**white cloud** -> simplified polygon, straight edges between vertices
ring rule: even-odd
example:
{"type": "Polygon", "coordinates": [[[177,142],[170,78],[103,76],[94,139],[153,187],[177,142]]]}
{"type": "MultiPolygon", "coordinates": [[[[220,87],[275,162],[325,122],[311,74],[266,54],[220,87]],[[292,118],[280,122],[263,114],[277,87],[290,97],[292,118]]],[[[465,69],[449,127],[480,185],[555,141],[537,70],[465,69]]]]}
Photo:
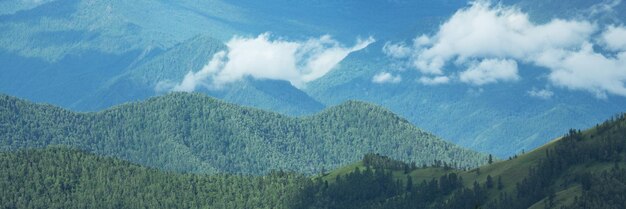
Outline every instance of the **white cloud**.
{"type": "Polygon", "coordinates": [[[486,59],[477,64],[471,66],[465,71],[461,72],[459,77],[462,82],[469,83],[475,85],[483,85],[491,83],[496,83],[500,81],[514,81],[519,80],[517,63],[513,60],[486,59]]]}
{"type": "Polygon", "coordinates": [[[430,43],[423,48],[419,48],[414,64],[417,69],[426,73],[441,74],[446,63],[451,60],[456,59],[462,63],[469,58],[493,57],[498,58],[509,57],[519,59],[525,59],[531,57],[535,54],[550,48],[575,48],[582,42],[587,40],[595,30],[594,24],[584,21],[569,21],[556,19],[542,25],[537,25],[530,22],[528,15],[514,8],[498,6],[494,7],[486,3],[475,3],[469,8],[458,11],[445,23],[441,26],[438,32],[431,39],[430,43]]]}
{"type": "Polygon", "coordinates": [[[450,78],[446,76],[437,76],[433,77],[421,77],[418,81],[423,84],[426,85],[436,85],[445,84],[450,82],[450,78]]]}
{"type": "Polygon", "coordinates": [[[193,91],[199,86],[210,88],[218,88],[224,85],[244,78],[249,76],[258,79],[273,79],[290,81],[295,87],[301,87],[306,83],[321,77],[330,71],[340,62],[351,53],[363,49],[375,41],[372,37],[364,40],[359,39],[353,47],[345,47],[329,36],[325,36],[301,42],[278,39],[272,39],[269,33],[264,33],[255,38],[237,37],[233,38],[226,44],[229,50],[216,53],[206,66],[196,72],[189,72],[181,83],[173,87],[173,91],[193,91]]]}
{"type": "Polygon", "coordinates": [[[539,64],[550,68],[549,80],[556,85],[575,90],[585,90],[593,93],[600,98],[606,98],[608,93],[624,96],[626,96],[626,88],[623,86],[626,81],[626,52],[622,52],[615,57],[608,57],[594,51],[591,44],[585,44],[580,50],[576,51],[547,52],[549,58],[541,59],[539,64]]]}
{"type": "MultiPolygon", "coordinates": [[[[625,27],[595,25],[599,21],[574,19],[570,20],[554,19],[544,23],[533,23],[528,15],[517,8],[499,5],[494,6],[485,1],[479,1],[466,8],[459,10],[442,25],[437,32],[430,36],[422,35],[413,40],[410,54],[405,59],[424,76],[419,82],[426,84],[448,83],[458,73],[460,81],[474,85],[508,81],[514,81],[519,79],[517,63],[521,63],[546,68],[549,82],[556,87],[592,92],[599,97],[605,97],[609,94],[626,96],[624,85],[626,81],[626,31],[625,27]],[[446,82],[436,82],[428,76],[447,77],[446,82]],[[452,69],[468,69],[463,72],[450,72],[452,69]],[[612,51],[611,55],[601,54],[606,50],[612,51]],[[593,51],[603,46],[605,50],[593,51]]],[[[621,1],[614,1],[606,7],[611,8],[621,1]]],[[[397,43],[389,45],[405,46],[397,43]]]]}
{"type": "Polygon", "coordinates": [[[408,47],[403,43],[399,43],[393,44],[389,42],[388,42],[384,45],[383,50],[383,52],[388,56],[395,58],[403,58],[408,57],[411,53],[412,49],[408,47]]]}
{"type": "Polygon", "coordinates": [[[542,99],[551,99],[554,94],[555,93],[550,90],[546,89],[536,90],[538,89],[534,89],[532,90],[527,92],[530,96],[542,99]]]}
{"type": "Polygon", "coordinates": [[[430,37],[426,36],[427,35],[423,35],[418,37],[413,40],[415,48],[416,47],[422,47],[430,43],[431,41],[430,37]]]}
{"type": "Polygon", "coordinates": [[[397,83],[401,82],[402,79],[400,75],[396,75],[394,76],[393,74],[386,72],[382,72],[378,74],[377,74],[372,78],[372,82],[381,84],[384,83],[397,83]]]}
{"type": "Polygon", "coordinates": [[[607,49],[614,51],[626,51],[626,28],[622,26],[620,27],[614,26],[610,26],[602,33],[601,38],[601,40],[607,49]]]}

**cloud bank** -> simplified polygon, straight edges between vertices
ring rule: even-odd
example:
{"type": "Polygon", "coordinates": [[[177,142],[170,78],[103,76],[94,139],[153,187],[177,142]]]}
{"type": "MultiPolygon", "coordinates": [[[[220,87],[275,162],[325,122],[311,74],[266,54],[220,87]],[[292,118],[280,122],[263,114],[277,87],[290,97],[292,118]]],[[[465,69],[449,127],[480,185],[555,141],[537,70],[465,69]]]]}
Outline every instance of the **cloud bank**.
{"type": "Polygon", "coordinates": [[[518,62],[546,68],[547,79],[552,85],[569,89],[592,92],[599,97],[605,97],[609,94],[626,96],[626,89],[623,84],[626,80],[626,28],[622,26],[602,26],[592,21],[556,19],[541,24],[531,22],[528,15],[517,8],[491,4],[485,1],[473,2],[469,7],[460,10],[439,27],[438,31],[432,35],[421,35],[414,39],[412,44],[396,43],[387,43],[383,49],[384,53],[393,58],[406,62],[408,66],[420,72],[424,76],[418,81],[428,85],[448,83],[453,80],[478,86],[502,82],[513,82],[521,79],[517,68],[518,62]],[[434,78],[439,78],[439,82],[434,82],[434,78]]]}
{"type": "Polygon", "coordinates": [[[258,79],[266,79],[285,80],[297,87],[303,87],[306,83],[322,77],[331,70],[340,62],[351,53],[363,49],[375,41],[372,37],[363,40],[359,38],[353,47],[346,47],[327,35],[319,38],[314,38],[304,41],[292,41],[272,38],[268,32],[253,38],[241,37],[235,37],[226,43],[228,50],[216,53],[208,63],[200,70],[196,72],[189,72],[180,83],[172,87],[172,91],[193,91],[200,86],[208,88],[220,88],[224,85],[240,80],[246,77],[252,77],[258,79]]]}

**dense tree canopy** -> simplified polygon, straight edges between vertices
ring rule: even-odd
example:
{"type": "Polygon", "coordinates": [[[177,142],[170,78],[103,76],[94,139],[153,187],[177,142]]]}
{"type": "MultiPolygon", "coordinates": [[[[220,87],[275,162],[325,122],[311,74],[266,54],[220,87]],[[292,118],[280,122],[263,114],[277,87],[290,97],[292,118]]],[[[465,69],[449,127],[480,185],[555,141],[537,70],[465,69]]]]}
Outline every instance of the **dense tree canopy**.
{"type": "Polygon", "coordinates": [[[486,165],[480,170],[458,170],[443,164],[431,163],[443,167],[417,167],[412,163],[406,163],[378,154],[366,154],[357,167],[348,171],[337,170],[330,173],[339,173],[330,179],[328,174],[313,178],[281,171],[271,172],[263,176],[223,174],[219,175],[179,173],[149,168],[108,157],[101,157],[74,149],[55,147],[0,152],[0,207],[7,208],[220,208],[236,208],[351,209],[403,209],[407,208],[432,209],[501,208],[505,209],[530,208],[560,208],[564,209],[595,208],[621,209],[626,203],[626,170],[623,165],[626,154],[626,118],[622,116],[584,132],[572,130],[564,137],[542,150],[537,150],[511,160],[486,165]],[[508,170],[520,165],[518,161],[533,164],[524,171],[497,173],[493,166],[499,166],[508,170]],[[499,175],[503,173],[523,175],[520,179],[499,175]],[[529,155],[541,156],[528,162],[529,155]],[[487,176],[483,181],[481,175],[487,176]]]}
{"type": "Polygon", "coordinates": [[[102,155],[117,157],[151,167],[174,171],[205,173],[227,172],[231,173],[258,174],[281,169],[310,174],[317,173],[323,168],[332,169],[358,160],[367,153],[379,153],[400,160],[419,164],[430,163],[436,160],[446,161],[468,167],[472,167],[486,162],[486,155],[466,150],[438,138],[413,126],[405,120],[382,108],[365,103],[352,101],[326,110],[314,116],[295,118],[226,103],[200,94],[174,93],[150,99],[146,102],[126,104],[105,111],[93,113],[76,113],[51,106],[34,104],[8,96],[0,96],[0,150],[44,147],[50,145],[65,145],[102,155]]]}
{"type": "Polygon", "coordinates": [[[273,172],[264,176],[184,174],[161,171],[140,166],[116,159],[100,157],[80,151],[63,148],[49,148],[40,150],[28,150],[0,153],[0,208],[228,208],[239,209],[262,208],[292,208],[301,187],[309,183],[309,179],[303,176],[281,172],[273,172]]]}
{"type": "MultiPolygon", "coordinates": [[[[268,113],[218,102],[210,98],[187,94],[175,94],[165,97],[155,98],[141,105],[131,104],[98,113],[72,113],[45,105],[34,105],[10,98],[2,100],[2,130],[6,130],[0,156],[0,208],[220,208],[369,209],[451,209],[484,208],[502,209],[557,208],[564,209],[597,208],[621,209],[626,203],[626,115],[621,115],[586,131],[571,130],[563,137],[536,150],[505,161],[496,161],[468,171],[459,160],[451,163],[436,158],[419,164],[379,154],[365,153],[358,163],[313,177],[273,169],[285,165],[327,165],[314,160],[350,158],[350,152],[372,151],[362,144],[376,142],[361,138],[360,132],[393,136],[388,140],[403,140],[397,134],[411,134],[431,136],[407,125],[410,131],[394,127],[406,125],[403,120],[367,104],[351,102],[309,117],[291,118],[274,114],[270,117],[260,117],[268,113]],[[199,162],[218,172],[220,168],[238,168],[243,165],[256,166],[258,162],[270,167],[264,175],[182,173],[171,171],[174,167],[159,167],[172,162],[167,160],[177,160],[191,166],[199,162]],[[98,156],[103,154],[125,159],[142,156],[149,157],[156,169],[110,157],[98,156]],[[172,158],[158,155],[164,151],[194,157],[199,161],[188,162],[189,158],[172,158]],[[393,131],[380,133],[366,127],[385,127],[393,131]],[[210,164],[210,159],[228,159],[225,164],[210,164]],[[235,156],[215,155],[244,149],[235,156]],[[207,129],[220,133],[219,137],[208,137],[207,129]],[[336,142],[333,149],[325,151],[330,142],[328,137],[336,142]],[[195,146],[202,146],[211,152],[193,151],[195,146]],[[237,129],[219,129],[221,123],[237,129]],[[196,121],[196,116],[206,114],[204,121],[196,121]],[[287,164],[318,156],[300,164],[287,164]],[[270,136],[291,137],[294,141],[270,136]],[[193,137],[206,136],[205,141],[193,137]],[[374,118],[370,122],[359,118],[374,118]],[[327,155],[316,154],[310,148],[327,155]],[[287,160],[275,156],[296,158],[287,160]],[[165,139],[169,144],[157,143],[165,139]],[[314,145],[314,139],[323,145],[314,145]],[[217,167],[229,163],[230,167],[217,167]]],[[[432,137],[434,145],[447,144],[432,137]]],[[[484,163],[490,160],[481,154],[484,163]]],[[[424,143],[422,139],[413,142],[424,143]]]]}

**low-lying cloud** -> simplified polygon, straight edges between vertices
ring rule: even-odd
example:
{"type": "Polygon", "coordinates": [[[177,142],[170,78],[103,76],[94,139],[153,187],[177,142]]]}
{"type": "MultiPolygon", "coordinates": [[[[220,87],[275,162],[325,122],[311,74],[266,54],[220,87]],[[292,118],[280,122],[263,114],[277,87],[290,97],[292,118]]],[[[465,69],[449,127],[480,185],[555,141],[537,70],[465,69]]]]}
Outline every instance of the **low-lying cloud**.
{"type": "Polygon", "coordinates": [[[570,19],[554,19],[545,23],[535,23],[530,20],[528,14],[514,7],[491,4],[485,1],[478,1],[465,8],[458,11],[449,19],[439,27],[438,31],[432,35],[421,35],[414,39],[412,44],[396,43],[387,43],[382,51],[390,57],[407,63],[409,67],[419,71],[423,77],[418,81],[430,85],[448,83],[452,80],[479,86],[501,82],[513,82],[521,79],[518,70],[518,62],[548,69],[545,76],[551,85],[574,90],[581,90],[591,92],[601,98],[611,94],[626,96],[624,85],[626,81],[626,27],[611,25],[599,25],[592,20],[570,19]],[[435,82],[435,78],[439,78],[439,82],[435,82]]]}
{"type": "Polygon", "coordinates": [[[196,72],[189,72],[184,78],[182,82],[170,89],[176,91],[193,91],[200,86],[208,88],[220,88],[226,84],[240,80],[246,77],[252,77],[258,79],[266,79],[285,80],[297,87],[303,87],[306,83],[322,77],[331,70],[346,57],[351,53],[365,48],[375,40],[371,37],[357,40],[356,44],[350,47],[346,47],[328,35],[303,41],[292,41],[279,38],[273,38],[268,32],[253,38],[245,37],[235,37],[226,43],[228,50],[216,53],[208,63],[200,70],[196,72]]]}

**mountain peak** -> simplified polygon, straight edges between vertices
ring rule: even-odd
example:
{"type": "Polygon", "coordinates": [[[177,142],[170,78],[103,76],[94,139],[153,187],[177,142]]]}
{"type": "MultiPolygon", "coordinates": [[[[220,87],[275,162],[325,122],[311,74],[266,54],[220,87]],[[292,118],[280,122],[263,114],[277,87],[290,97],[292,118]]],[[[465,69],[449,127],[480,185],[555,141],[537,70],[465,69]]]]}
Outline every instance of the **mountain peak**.
{"type": "Polygon", "coordinates": [[[384,118],[391,119],[391,121],[405,123],[410,124],[408,121],[389,110],[381,106],[371,103],[358,100],[348,100],[336,106],[330,107],[323,111],[318,114],[318,116],[332,115],[334,116],[351,118],[370,119],[378,118],[380,119],[384,118]]]}

